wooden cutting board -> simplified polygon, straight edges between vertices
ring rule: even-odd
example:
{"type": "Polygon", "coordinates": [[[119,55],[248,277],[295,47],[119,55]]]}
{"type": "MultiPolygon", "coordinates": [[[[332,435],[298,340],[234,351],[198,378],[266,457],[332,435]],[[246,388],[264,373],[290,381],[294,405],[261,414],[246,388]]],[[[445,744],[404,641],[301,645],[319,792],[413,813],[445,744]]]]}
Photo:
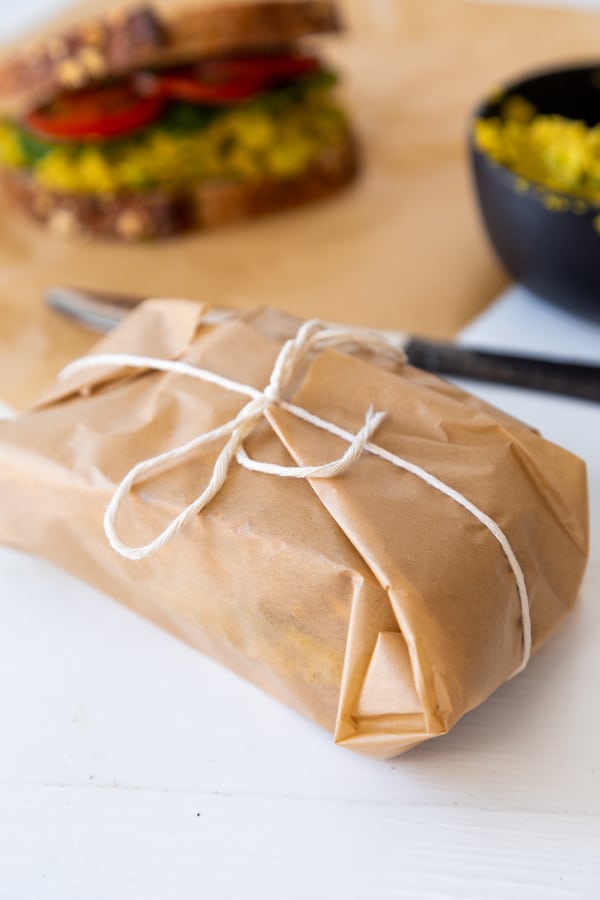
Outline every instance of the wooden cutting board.
{"type": "MultiPolygon", "coordinates": [[[[589,13],[467,3],[462,0],[346,0],[342,4],[349,29],[345,37],[323,40],[325,54],[343,74],[343,91],[363,146],[364,167],[357,184],[321,205],[207,234],[198,234],[153,245],[129,246],[108,243],[68,242],[45,233],[3,204],[0,210],[0,398],[18,406],[28,403],[66,361],[88,350],[96,336],[44,309],[41,298],[47,285],[63,282],[150,295],[186,296],[224,305],[276,305],[299,315],[414,331],[434,336],[451,336],[498,294],[506,279],[486,244],[475,206],[465,147],[469,116],[476,102],[506,78],[539,65],[593,57],[600,47],[600,16],[589,13]]],[[[84,7],[90,11],[108,4],[91,2],[84,7]]]]}

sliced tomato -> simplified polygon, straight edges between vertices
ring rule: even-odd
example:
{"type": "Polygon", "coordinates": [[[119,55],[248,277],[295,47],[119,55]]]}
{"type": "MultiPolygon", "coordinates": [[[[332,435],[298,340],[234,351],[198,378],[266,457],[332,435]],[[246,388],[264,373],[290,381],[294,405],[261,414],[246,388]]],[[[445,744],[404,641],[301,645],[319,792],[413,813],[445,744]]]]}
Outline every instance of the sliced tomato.
{"type": "Polygon", "coordinates": [[[243,56],[209,60],[192,65],[159,73],[141,72],[134,79],[135,88],[144,96],[158,96],[200,104],[217,105],[233,103],[247,99],[267,89],[277,82],[297,78],[317,70],[320,62],[314,57],[280,55],[262,56],[243,56]]]}
{"type": "Polygon", "coordinates": [[[29,130],[43,138],[81,141],[113,138],[133,131],[150,124],[158,118],[167,101],[162,95],[141,96],[125,83],[63,94],[52,102],[28,114],[23,121],[29,130]]]}
{"type": "Polygon", "coordinates": [[[215,81],[199,79],[192,70],[177,70],[164,74],[140,73],[135,79],[136,88],[143,95],[150,97],[162,97],[166,100],[178,100],[198,104],[219,105],[232,103],[246,99],[258,93],[266,87],[267,82],[261,78],[248,78],[226,81],[215,81]]]}
{"type": "Polygon", "coordinates": [[[270,83],[280,80],[297,78],[315,71],[321,66],[316,57],[308,56],[281,54],[270,55],[246,55],[206,61],[202,66],[209,78],[231,81],[245,78],[252,79],[261,79],[265,82],[270,83]]]}

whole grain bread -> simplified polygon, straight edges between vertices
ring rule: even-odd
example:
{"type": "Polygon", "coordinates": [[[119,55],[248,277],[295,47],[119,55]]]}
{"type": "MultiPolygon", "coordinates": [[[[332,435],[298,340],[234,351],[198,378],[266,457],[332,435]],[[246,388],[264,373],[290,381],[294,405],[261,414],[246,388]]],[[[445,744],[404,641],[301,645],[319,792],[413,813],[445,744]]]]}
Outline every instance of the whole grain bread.
{"type": "Polygon", "coordinates": [[[0,61],[0,112],[17,114],[51,99],[63,90],[85,87],[143,66],[160,67],[199,58],[242,50],[265,49],[289,45],[307,36],[340,30],[340,24],[334,3],[327,0],[242,0],[208,4],[186,0],[185,4],[163,2],[116,5],[110,0],[100,4],[100,12],[95,16],[78,15],[64,24],[47,28],[25,47],[19,46],[0,61]]]}
{"type": "Polygon", "coordinates": [[[186,190],[170,191],[159,189],[116,195],[71,194],[54,191],[40,186],[26,170],[6,169],[0,172],[0,177],[7,193],[20,208],[58,234],[68,236],[79,234],[130,241],[160,238],[195,229],[208,229],[318,200],[336,191],[352,180],[358,169],[358,154],[355,140],[349,131],[343,141],[322,149],[305,172],[293,178],[277,179],[271,177],[247,182],[221,181],[204,182],[186,190]]]}

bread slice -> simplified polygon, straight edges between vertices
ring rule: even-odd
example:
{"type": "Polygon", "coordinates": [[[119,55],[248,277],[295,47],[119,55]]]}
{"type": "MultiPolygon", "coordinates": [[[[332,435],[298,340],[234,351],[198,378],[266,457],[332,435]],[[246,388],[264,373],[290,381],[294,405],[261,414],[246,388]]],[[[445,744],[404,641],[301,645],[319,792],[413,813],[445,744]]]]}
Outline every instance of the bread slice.
{"type": "Polygon", "coordinates": [[[53,232],[66,236],[79,234],[130,241],[155,239],[194,229],[208,229],[271,212],[310,203],[336,191],[353,179],[358,169],[358,154],[354,137],[348,131],[344,140],[322,149],[302,174],[288,179],[264,178],[248,182],[214,181],[201,183],[187,190],[171,191],[160,189],[117,195],[67,194],[41,187],[27,170],[7,169],[0,172],[5,190],[19,206],[37,221],[47,224],[53,232]]]}
{"type": "Polygon", "coordinates": [[[141,67],[160,67],[203,57],[243,50],[266,49],[286,46],[312,34],[338,31],[340,25],[335,6],[330,0],[240,0],[216,5],[168,3],[115,6],[114,2],[103,4],[105,11],[94,18],[76,18],[76,24],[67,25],[62,29],[47,29],[26,48],[20,48],[0,62],[0,112],[17,115],[51,99],[65,89],[81,88],[141,67]]]}

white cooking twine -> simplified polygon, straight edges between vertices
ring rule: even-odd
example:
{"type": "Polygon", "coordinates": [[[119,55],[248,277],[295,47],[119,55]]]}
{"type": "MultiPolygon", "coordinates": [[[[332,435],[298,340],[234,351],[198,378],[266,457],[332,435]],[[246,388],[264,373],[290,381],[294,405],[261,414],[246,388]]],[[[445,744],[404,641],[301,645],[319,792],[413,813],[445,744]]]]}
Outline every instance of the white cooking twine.
{"type": "Polygon", "coordinates": [[[131,560],[143,559],[155,553],[202,511],[219,492],[224,484],[233,458],[246,469],[280,477],[305,478],[333,478],[345,471],[366,451],[417,477],[464,508],[486,528],[500,545],[514,576],[520,601],[523,636],[523,657],[515,675],[524,669],[530,658],[532,645],[531,622],[528,594],[523,572],[507,537],[498,524],[462,494],[422,468],[373,443],[370,439],[387,414],[368,408],[362,428],[354,434],[297,406],[282,399],[282,393],[302,360],[310,353],[336,347],[351,351],[358,347],[383,353],[403,363],[406,359],[404,352],[391,338],[383,334],[345,326],[326,326],[318,320],[309,320],[301,326],[295,336],[284,344],[275,362],[268,385],[262,391],[205,369],[182,362],[126,353],[109,353],[86,356],[72,362],[60,373],[61,380],[83,370],[107,365],[171,372],[200,380],[251,398],[229,422],[203,433],[184,444],[138,463],[127,474],[118,486],[106,510],[104,524],[106,536],[115,551],[131,560]],[[228,439],[218,456],[208,483],[200,495],[176,517],[154,540],[143,546],[129,546],[118,537],[116,521],[121,506],[134,484],[170,463],[177,462],[198,448],[226,438],[228,439]],[[323,465],[307,466],[283,466],[251,459],[242,444],[272,405],[280,407],[294,416],[347,442],[349,446],[342,456],[323,465]]]}

